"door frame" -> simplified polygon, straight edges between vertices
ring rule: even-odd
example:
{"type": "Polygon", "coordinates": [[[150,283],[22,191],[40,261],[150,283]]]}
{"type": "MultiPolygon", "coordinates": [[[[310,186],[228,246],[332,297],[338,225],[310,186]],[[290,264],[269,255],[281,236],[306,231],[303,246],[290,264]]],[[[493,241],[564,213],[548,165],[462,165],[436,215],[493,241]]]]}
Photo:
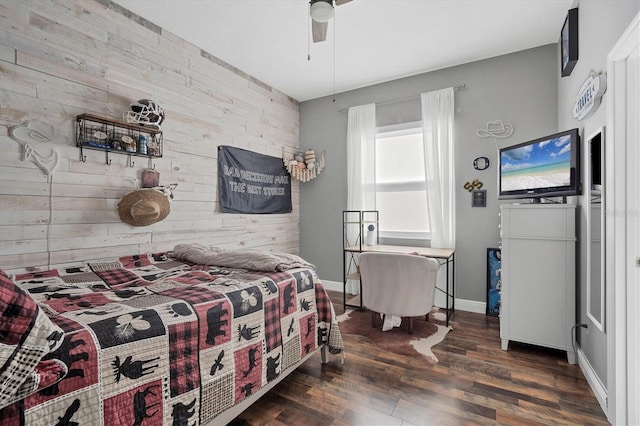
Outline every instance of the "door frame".
{"type": "Polygon", "coordinates": [[[639,269],[636,265],[636,259],[640,255],[637,235],[640,231],[638,215],[640,173],[637,166],[640,160],[640,151],[638,147],[638,105],[640,101],[637,64],[629,66],[628,59],[632,54],[637,55],[640,42],[640,15],[638,13],[607,56],[607,84],[609,95],[607,106],[607,142],[605,146],[605,177],[607,186],[605,206],[605,224],[607,303],[607,322],[610,326],[607,335],[607,359],[609,359],[607,375],[608,401],[607,419],[614,424],[640,424],[640,409],[635,402],[640,398],[640,316],[637,308],[640,304],[639,269]]]}

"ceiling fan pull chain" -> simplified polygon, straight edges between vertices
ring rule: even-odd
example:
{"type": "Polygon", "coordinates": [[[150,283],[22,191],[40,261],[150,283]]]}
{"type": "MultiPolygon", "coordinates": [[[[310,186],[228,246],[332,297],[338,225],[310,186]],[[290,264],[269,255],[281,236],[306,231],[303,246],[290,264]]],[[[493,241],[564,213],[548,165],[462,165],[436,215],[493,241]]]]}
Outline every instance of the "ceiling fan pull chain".
{"type": "Polygon", "coordinates": [[[311,3],[309,3],[308,10],[307,18],[308,20],[308,29],[307,33],[308,49],[308,55],[307,60],[310,61],[310,48],[311,28],[311,20],[310,16],[311,8],[311,3]]]}
{"type": "Polygon", "coordinates": [[[333,97],[332,102],[335,103],[336,81],[336,34],[337,18],[337,14],[334,14],[333,31],[333,86],[333,97]]]}

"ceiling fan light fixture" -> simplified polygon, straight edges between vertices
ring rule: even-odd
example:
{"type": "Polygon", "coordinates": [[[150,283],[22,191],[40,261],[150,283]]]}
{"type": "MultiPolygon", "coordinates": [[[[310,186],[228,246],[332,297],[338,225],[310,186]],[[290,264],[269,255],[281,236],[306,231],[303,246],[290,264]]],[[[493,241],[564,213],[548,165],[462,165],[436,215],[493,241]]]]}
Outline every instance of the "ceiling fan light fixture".
{"type": "Polygon", "coordinates": [[[334,13],[334,9],[332,3],[328,1],[322,0],[318,0],[311,3],[310,12],[311,17],[314,21],[321,22],[327,22],[333,17],[334,13]]]}

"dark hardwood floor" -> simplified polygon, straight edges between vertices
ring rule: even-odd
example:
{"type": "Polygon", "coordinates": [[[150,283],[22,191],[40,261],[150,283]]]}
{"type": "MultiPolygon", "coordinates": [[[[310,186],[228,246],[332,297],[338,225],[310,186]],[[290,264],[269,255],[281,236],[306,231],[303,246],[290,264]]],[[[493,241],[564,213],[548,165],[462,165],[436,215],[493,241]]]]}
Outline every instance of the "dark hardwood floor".
{"type": "MultiPolygon", "coordinates": [[[[319,353],[294,372],[230,424],[237,426],[244,425],[490,425],[498,424],[519,425],[557,425],[562,424],[609,425],[604,414],[578,366],[567,364],[566,353],[511,342],[508,352],[500,350],[499,318],[459,311],[454,314],[451,324],[453,328],[443,342],[432,348],[440,363],[433,365],[417,357],[402,356],[383,351],[364,337],[356,335],[343,335],[346,349],[346,361],[342,366],[339,358],[330,355],[329,364],[321,365],[319,353]]],[[[337,314],[343,313],[341,293],[329,291],[337,314]]]]}

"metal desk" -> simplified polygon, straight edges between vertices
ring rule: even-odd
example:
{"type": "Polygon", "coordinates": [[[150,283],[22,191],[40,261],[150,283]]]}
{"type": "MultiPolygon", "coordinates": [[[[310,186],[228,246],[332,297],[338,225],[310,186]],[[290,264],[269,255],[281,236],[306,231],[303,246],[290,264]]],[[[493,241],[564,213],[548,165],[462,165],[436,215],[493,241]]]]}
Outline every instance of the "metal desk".
{"type": "MultiPolygon", "coordinates": [[[[347,254],[354,255],[358,253],[369,252],[396,253],[404,254],[415,253],[421,256],[433,258],[439,261],[442,265],[446,265],[446,288],[442,289],[438,287],[435,288],[444,293],[446,298],[446,326],[449,326],[449,321],[455,310],[455,250],[448,248],[433,248],[406,246],[384,245],[363,245],[344,247],[343,260],[344,283],[343,288],[343,305],[346,310],[346,306],[362,308],[362,299],[358,294],[359,304],[348,304],[346,298],[346,284],[348,279],[359,279],[359,276],[351,275],[347,276],[347,254]]],[[[360,281],[360,293],[362,293],[362,284],[360,281]]]]}

